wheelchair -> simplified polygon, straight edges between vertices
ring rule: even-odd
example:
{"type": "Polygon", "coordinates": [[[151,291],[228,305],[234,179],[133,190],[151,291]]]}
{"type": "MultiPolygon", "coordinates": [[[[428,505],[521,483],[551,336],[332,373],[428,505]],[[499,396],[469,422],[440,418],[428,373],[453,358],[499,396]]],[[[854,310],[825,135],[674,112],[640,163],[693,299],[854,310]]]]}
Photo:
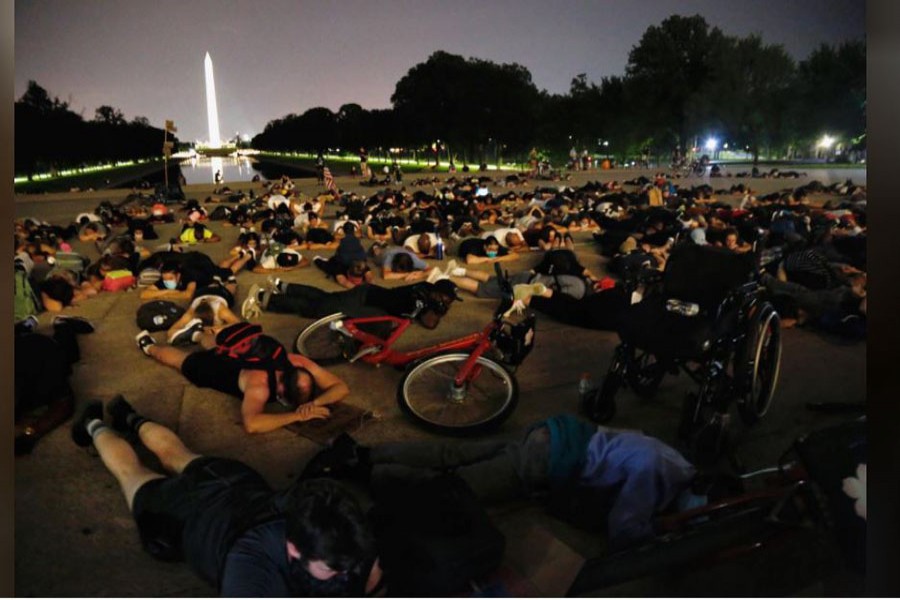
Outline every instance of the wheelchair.
{"type": "Polygon", "coordinates": [[[673,247],[664,272],[643,272],[640,277],[630,277],[625,287],[645,286],[643,300],[632,305],[624,311],[618,330],[620,340],[601,387],[582,398],[582,409],[594,422],[605,423],[615,417],[616,395],[621,388],[628,387],[641,397],[652,398],[666,374],[684,372],[698,384],[698,390],[685,398],[678,432],[693,460],[698,463],[713,462],[729,450],[731,411],[734,403],[741,420],[748,426],[757,423],[770,408],[778,381],[781,357],[780,316],[764,296],[764,289],[758,282],[757,257],[752,253],[740,254],[714,247],[682,242],[673,247]]]}

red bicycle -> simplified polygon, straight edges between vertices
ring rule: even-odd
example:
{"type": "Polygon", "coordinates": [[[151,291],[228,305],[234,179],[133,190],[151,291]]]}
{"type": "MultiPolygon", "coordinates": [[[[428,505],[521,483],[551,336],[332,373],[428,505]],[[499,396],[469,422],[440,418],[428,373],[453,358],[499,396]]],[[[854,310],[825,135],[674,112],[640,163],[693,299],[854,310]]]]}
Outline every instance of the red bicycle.
{"type": "Polygon", "coordinates": [[[317,320],[299,333],[294,344],[296,351],[323,365],[360,361],[375,365],[385,364],[406,369],[398,387],[397,400],[404,413],[428,429],[445,434],[470,435],[496,428],[512,414],[518,402],[518,387],[513,371],[529,355],[534,343],[536,317],[531,313],[517,323],[510,322],[508,314],[513,306],[512,287],[497,265],[496,269],[504,294],[490,322],[481,330],[462,337],[408,352],[396,351],[392,347],[413,322],[408,318],[385,316],[353,318],[337,312],[317,320]]]}

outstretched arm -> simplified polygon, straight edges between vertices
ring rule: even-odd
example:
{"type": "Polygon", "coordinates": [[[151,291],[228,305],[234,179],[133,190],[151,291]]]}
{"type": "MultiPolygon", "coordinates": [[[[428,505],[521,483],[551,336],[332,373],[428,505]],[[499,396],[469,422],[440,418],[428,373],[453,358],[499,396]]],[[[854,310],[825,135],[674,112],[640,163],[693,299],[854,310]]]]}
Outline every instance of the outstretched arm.
{"type": "Polygon", "coordinates": [[[241,409],[242,418],[244,429],[248,434],[265,433],[283,427],[292,423],[316,419],[324,419],[328,417],[330,412],[327,408],[310,403],[306,403],[298,407],[296,411],[284,413],[265,413],[264,409],[268,400],[269,393],[268,384],[257,384],[248,387],[244,394],[241,409]]]}

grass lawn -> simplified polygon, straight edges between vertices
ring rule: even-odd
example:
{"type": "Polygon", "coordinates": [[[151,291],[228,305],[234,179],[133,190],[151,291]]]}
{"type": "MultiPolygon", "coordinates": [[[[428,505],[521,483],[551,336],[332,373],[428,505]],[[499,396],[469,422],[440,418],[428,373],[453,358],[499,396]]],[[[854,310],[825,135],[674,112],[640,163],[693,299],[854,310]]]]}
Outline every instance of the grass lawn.
{"type": "MultiPolygon", "coordinates": [[[[153,175],[159,172],[159,179],[162,180],[163,160],[155,160],[150,162],[118,167],[113,167],[82,173],[45,179],[15,183],[14,190],[16,194],[22,194],[52,192],[65,192],[75,188],[83,190],[90,188],[99,189],[119,187],[132,180],[153,175]]],[[[170,181],[178,176],[177,161],[169,161],[169,173],[170,181]]]]}

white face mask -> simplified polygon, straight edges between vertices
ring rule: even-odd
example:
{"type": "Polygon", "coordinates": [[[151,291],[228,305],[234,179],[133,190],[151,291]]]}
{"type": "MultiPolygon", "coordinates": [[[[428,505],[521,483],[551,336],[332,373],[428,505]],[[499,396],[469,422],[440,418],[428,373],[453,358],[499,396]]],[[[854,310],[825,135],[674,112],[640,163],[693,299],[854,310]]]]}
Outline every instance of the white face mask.
{"type": "Polygon", "coordinates": [[[175,280],[163,280],[163,285],[164,285],[166,289],[172,290],[176,289],[177,285],[177,281],[175,280]]]}

